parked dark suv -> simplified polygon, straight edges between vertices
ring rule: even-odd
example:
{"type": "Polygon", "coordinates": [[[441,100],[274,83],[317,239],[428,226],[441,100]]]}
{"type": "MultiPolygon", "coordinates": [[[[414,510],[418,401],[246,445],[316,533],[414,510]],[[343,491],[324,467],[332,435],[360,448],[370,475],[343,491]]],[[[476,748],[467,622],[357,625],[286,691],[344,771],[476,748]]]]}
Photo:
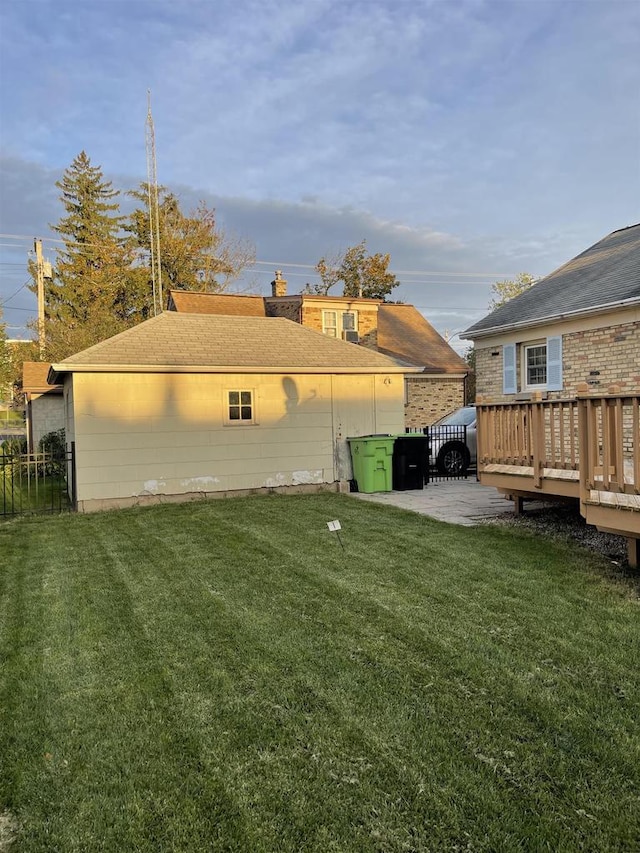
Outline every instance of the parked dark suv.
{"type": "Polygon", "coordinates": [[[465,406],[442,418],[429,428],[430,444],[430,456],[431,464],[436,466],[440,474],[448,476],[454,476],[464,474],[470,466],[476,466],[477,451],[476,410],[474,406],[465,406]]]}

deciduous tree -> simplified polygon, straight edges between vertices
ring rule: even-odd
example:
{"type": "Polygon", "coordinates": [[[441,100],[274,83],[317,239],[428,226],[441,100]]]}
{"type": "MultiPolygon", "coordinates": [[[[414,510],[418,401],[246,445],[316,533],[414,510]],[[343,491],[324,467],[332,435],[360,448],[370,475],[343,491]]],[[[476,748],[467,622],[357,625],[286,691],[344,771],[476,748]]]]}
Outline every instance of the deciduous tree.
{"type": "Polygon", "coordinates": [[[307,287],[313,292],[325,295],[342,280],[344,296],[371,298],[386,300],[392,290],[400,283],[393,273],[389,272],[390,255],[379,253],[368,255],[366,248],[366,239],[347,249],[345,254],[331,260],[322,257],[316,266],[322,284],[307,287]]]}
{"type": "MultiPolygon", "coordinates": [[[[211,292],[221,291],[255,260],[254,248],[242,239],[235,239],[224,233],[216,224],[215,211],[203,202],[193,211],[186,215],[182,211],[177,197],[162,186],[159,190],[158,218],[159,224],[162,290],[177,289],[211,292]]],[[[148,199],[148,185],[143,182],[138,190],[131,191],[130,195],[143,204],[130,215],[125,228],[132,236],[134,245],[148,253],[150,249],[150,239],[148,199]]],[[[146,267],[146,276],[150,281],[150,268],[146,267]]]]}
{"type": "Polygon", "coordinates": [[[528,273],[519,273],[514,280],[505,280],[496,282],[492,286],[492,291],[494,298],[490,301],[489,308],[492,311],[529,289],[536,281],[535,277],[528,273]]]}

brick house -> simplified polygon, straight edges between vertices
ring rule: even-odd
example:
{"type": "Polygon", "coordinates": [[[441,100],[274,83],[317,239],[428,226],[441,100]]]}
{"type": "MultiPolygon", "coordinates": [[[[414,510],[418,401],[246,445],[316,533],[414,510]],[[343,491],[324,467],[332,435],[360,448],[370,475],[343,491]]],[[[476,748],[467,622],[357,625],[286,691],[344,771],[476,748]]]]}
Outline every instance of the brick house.
{"type": "Polygon", "coordinates": [[[385,303],[381,300],[308,294],[287,294],[287,283],[278,272],[272,285],[272,295],[268,297],[201,293],[173,290],[169,293],[168,309],[182,313],[277,317],[291,320],[317,332],[375,350],[411,367],[420,366],[421,373],[408,372],[405,378],[405,427],[423,427],[465,404],[465,380],[468,370],[466,363],[449,345],[413,305],[385,303]]]}
{"type": "Polygon", "coordinates": [[[483,484],[493,486],[514,500],[518,512],[523,500],[546,498],[576,499],[586,523],[627,537],[629,561],[633,567],[640,563],[640,224],[615,231],[465,331],[463,336],[474,341],[476,357],[478,436],[478,477],[483,484]]]}
{"type": "Polygon", "coordinates": [[[500,402],[540,395],[548,399],[574,396],[584,383],[593,391],[604,390],[613,383],[623,391],[640,391],[640,223],[612,233],[465,331],[462,336],[473,341],[476,354],[477,395],[485,401],[500,402]]]}

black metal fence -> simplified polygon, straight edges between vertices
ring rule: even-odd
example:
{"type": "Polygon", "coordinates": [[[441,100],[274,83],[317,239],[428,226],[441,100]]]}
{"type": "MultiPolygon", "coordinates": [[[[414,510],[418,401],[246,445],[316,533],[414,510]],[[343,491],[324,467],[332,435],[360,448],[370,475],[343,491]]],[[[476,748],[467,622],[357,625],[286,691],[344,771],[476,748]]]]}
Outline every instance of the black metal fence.
{"type": "Polygon", "coordinates": [[[411,435],[420,434],[426,436],[426,447],[427,459],[424,465],[424,480],[425,484],[430,482],[455,479],[467,478],[469,470],[476,465],[468,441],[467,429],[466,425],[436,425],[419,428],[406,428],[406,433],[411,435]]]}
{"type": "Polygon", "coordinates": [[[75,506],[75,486],[74,482],[75,462],[75,449],[73,445],[66,451],[42,451],[30,454],[13,449],[7,441],[0,449],[0,517],[10,517],[26,515],[59,513],[73,510],[75,506]]]}

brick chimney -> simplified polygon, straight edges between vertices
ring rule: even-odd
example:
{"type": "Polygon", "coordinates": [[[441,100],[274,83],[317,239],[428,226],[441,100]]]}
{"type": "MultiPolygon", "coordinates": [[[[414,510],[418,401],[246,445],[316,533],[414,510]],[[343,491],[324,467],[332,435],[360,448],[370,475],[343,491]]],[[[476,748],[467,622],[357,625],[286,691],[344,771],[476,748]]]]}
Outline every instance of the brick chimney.
{"type": "Polygon", "coordinates": [[[275,279],[271,282],[272,290],[272,296],[277,297],[282,296],[286,296],[287,292],[287,281],[282,277],[282,273],[280,270],[276,270],[275,275],[275,279]]]}

